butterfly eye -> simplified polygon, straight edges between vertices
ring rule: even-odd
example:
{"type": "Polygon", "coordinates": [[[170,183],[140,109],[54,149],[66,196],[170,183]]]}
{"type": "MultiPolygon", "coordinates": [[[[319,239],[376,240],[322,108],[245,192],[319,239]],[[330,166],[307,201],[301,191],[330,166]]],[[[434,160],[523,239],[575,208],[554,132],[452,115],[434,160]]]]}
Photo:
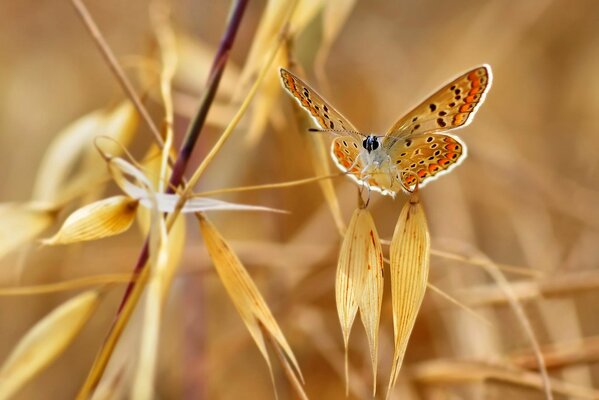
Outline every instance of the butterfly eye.
{"type": "Polygon", "coordinates": [[[377,138],[374,136],[367,136],[363,142],[363,146],[369,153],[374,150],[375,150],[379,147],[379,143],[377,138]]]}

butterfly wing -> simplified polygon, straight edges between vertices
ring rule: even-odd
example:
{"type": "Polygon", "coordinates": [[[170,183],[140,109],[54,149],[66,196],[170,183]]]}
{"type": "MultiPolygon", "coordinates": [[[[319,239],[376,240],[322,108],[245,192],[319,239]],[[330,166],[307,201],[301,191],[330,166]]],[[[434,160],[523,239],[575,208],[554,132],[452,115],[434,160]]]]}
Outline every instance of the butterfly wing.
{"type": "MultiPolygon", "coordinates": [[[[387,132],[387,136],[399,138],[404,137],[441,131],[445,131],[465,126],[469,124],[491,86],[492,74],[490,66],[482,65],[460,76],[443,87],[410,112],[398,120],[387,132]]],[[[387,141],[388,148],[393,145],[395,141],[387,141]]]]}
{"type": "Polygon", "coordinates": [[[333,160],[340,170],[347,172],[351,175],[353,175],[357,178],[359,178],[361,171],[363,167],[359,156],[360,154],[360,148],[361,144],[352,136],[341,136],[335,138],[332,143],[331,150],[333,160]]]}
{"type": "Polygon", "coordinates": [[[397,169],[397,178],[404,188],[412,190],[417,183],[422,186],[439,176],[450,171],[454,167],[460,164],[466,157],[466,146],[456,138],[450,135],[435,133],[424,134],[397,140],[390,150],[389,154],[392,163],[397,169]]]}
{"type": "Polygon", "coordinates": [[[345,130],[351,133],[357,131],[355,127],[340,113],[336,110],[315,91],[295,75],[283,68],[280,68],[281,79],[284,87],[313,118],[316,123],[323,129],[345,130]]]}

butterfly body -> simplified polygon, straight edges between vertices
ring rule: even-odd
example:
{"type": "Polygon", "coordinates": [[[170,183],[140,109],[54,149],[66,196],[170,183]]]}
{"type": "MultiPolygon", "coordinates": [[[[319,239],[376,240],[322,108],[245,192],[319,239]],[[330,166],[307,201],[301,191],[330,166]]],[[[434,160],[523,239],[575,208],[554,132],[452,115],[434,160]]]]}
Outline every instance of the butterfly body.
{"type": "Polygon", "coordinates": [[[443,132],[468,125],[491,85],[492,76],[490,66],[484,65],[462,75],[446,85],[400,119],[383,135],[365,135],[358,133],[352,124],[306,84],[289,72],[281,68],[281,77],[284,86],[288,91],[325,131],[332,131],[339,135],[332,141],[331,152],[333,160],[337,166],[355,181],[383,194],[393,196],[402,189],[408,191],[412,190],[417,184],[421,186],[448,172],[463,161],[466,157],[466,147],[457,137],[443,132]]]}

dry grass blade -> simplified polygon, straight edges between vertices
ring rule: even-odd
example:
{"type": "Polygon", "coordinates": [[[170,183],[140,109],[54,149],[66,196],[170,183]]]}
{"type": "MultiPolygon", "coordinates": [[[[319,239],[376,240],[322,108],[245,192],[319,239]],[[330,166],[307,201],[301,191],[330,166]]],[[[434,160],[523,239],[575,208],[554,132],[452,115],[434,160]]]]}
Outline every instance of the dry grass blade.
{"type": "Polygon", "coordinates": [[[430,283],[427,283],[427,287],[434,292],[452,304],[460,308],[481,322],[490,327],[494,326],[489,320],[485,318],[480,315],[474,310],[447,293],[438,287],[430,283]]]}
{"type": "MultiPolygon", "coordinates": [[[[272,38],[276,36],[283,26],[290,7],[295,7],[296,1],[292,0],[272,0],[268,2],[253,42],[252,47],[245,63],[240,79],[241,85],[238,87],[243,88],[251,78],[260,68],[264,60],[264,55],[268,53],[268,49],[272,46],[272,38]]],[[[311,5],[321,5],[322,1],[302,2],[299,3],[306,3],[306,10],[300,9],[297,12],[302,26],[309,19],[304,16],[311,17],[311,13],[307,12],[311,5]]]]}
{"type": "Polygon", "coordinates": [[[216,270],[231,299],[265,360],[272,375],[272,368],[261,329],[261,325],[273,338],[280,347],[293,366],[295,373],[303,381],[300,369],[295,357],[287,341],[264,299],[242,263],[210,221],[203,214],[197,214],[201,231],[207,248],[216,270]]]}
{"type": "Polygon", "coordinates": [[[105,275],[101,275],[69,280],[65,281],[41,285],[27,286],[5,287],[0,287],[0,296],[26,296],[51,293],[81,289],[86,287],[113,284],[121,284],[128,283],[134,279],[131,274],[109,274],[105,275]]]}
{"type": "MultiPolygon", "coordinates": [[[[80,118],[65,128],[53,141],[47,151],[42,161],[36,181],[33,198],[39,201],[45,201],[57,204],[66,201],[72,196],[89,187],[91,183],[101,180],[105,173],[102,160],[98,155],[94,147],[94,138],[101,136],[108,136],[124,146],[131,141],[138,125],[137,113],[129,101],[125,101],[113,109],[109,110],[97,110],[80,118]],[[73,175],[74,169],[78,172],[73,175]]],[[[110,149],[112,154],[120,154],[122,147],[113,145],[110,149]]]]}
{"type": "Polygon", "coordinates": [[[54,222],[56,217],[56,211],[50,208],[29,203],[20,205],[14,204],[7,204],[0,207],[0,238],[0,258],[4,257],[8,253],[33,240],[54,222]]]}
{"type": "Polygon", "coordinates": [[[484,266],[491,277],[495,280],[499,287],[503,290],[514,313],[526,335],[531,343],[543,383],[546,400],[553,400],[553,394],[550,380],[540,346],[531,323],[517,297],[514,293],[509,282],[500,270],[491,260],[487,259],[484,266]]]}
{"type": "Polygon", "coordinates": [[[95,291],[87,291],[73,298],[62,304],[41,320],[23,337],[4,363],[0,371],[0,398],[6,399],[12,396],[24,385],[59,356],[77,335],[95,310],[99,302],[99,293],[95,291]]]}
{"type": "MultiPolygon", "coordinates": [[[[260,139],[269,120],[277,116],[282,119],[281,111],[277,104],[277,100],[281,92],[279,77],[278,66],[283,65],[287,58],[284,49],[279,49],[274,64],[278,68],[271,68],[264,80],[260,92],[254,102],[252,117],[246,139],[250,147],[254,146],[260,139]]],[[[292,6],[293,1],[278,1],[269,2],[265,13],[242,75],[242,81],[255,72],[264,59],[276,33],[284,26],[285,15],[292,6]]],[[[296,10],[289,22],[289,31],[291,35],[296,36],[302,32],[323,6],[323,0],[315,1],[298,1],[296,10]]]]}
{"type": "Polygon", "coordinates": [[[430,254],[430,239],[424,210],[418,200],[417,194],[413,194],[409,201],[404,206],[400,214],[394,233],[390,249],[390,265],[395,347],[387,394],[387,398],[389,398],[398,376],[413,327],[426,291],[429,268],[430,254]]]}
{"type": "Polygon", "coordinates": [[[323,81],[325,64],[332,45],[346,21],[355,5],[356,0],[329,0],[323,4],[325,4],[323,12],[322,33],[322,41],[315,62],[315,68],[321,81],[323,81]]]}
{"type": "MultiPolygon", "coordinates": [[[[307,139],[311,155],[312,164],[316,175],[331,175],[330,162],[330,157],[328,149],[325,143],[325,138],[317,134],[315,135],[307,135],[307,139]]],[[[345,233],[346,227],[343,220],[342,213],[338,198],[332,180],[319,181],[319,185],[327,203],[339,232],[341,234],[345,233]]]]}
{"type": "MultiPolygon", "coordinates": [[[[300,131],[307,142],[307,146],[309,150],[311,163],[316,175],[320,176],[331,174],[330,161],[330,153],[322,135],[309,133],[308,130],[313,124],[313,120],[295,104],[295,100],[290,95],[288,99],[293,105],[292,109],[300,131]]],[[[319,185],[330,210],[340,235],[344,234],[346,227],[343,218],[339,200],[332,181],[328,180],[319,181],[319,185]]],[[[289,66],[296,65],[288,59],[286,65],[289,66]]]]}
{"type": "Polygon", "coordinates": [[[72,213],[65,221],[60,229],[53,237],[41,241],[44,245],[51,245],[68,244],[99,239],[117,235],[129,229],[135,218],[136,212],[138,205],[138,201],[125,196],[113,196],[90,204],[79,209],[72,213]]]}
{"type": "MultiPolygon", "coordinates": [[[[419,383],[444,385],[477,381],[487,381],[491,380],[519,385],[544,391],[544,379],[540,374],[511,366],[475,361],[451,360],[436,360],[418,365],[411,370],[413,378],[419,383]]],[[[552,389],[553,393],[578,399],[599,399],[599,391],[589,388],[552,379],[552,389]]]]}
{"type": "Polygon", "coordinates": [[[347,357],[350,332],[359,306],[362,302],[362,297],[367,285],[368,267],[370,260],[371,237],[374,226],[372,218],[367,210],[359,208],[354,211],[346,232],[341,248],[338,261],[335,283],[336,304],[344,342],[346,357],[346,394],[349,390],[347,373],[348,369],[348,361],[347,357]]]}

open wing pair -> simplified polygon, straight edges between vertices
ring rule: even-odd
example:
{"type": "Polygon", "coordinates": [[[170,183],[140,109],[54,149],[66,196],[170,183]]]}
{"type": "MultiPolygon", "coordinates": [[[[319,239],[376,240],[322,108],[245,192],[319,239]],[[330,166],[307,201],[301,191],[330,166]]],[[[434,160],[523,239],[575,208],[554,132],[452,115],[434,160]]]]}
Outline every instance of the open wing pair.
{"type": "Polygon", "coordinates": [[[466,158],[466,146],[453,136],[443,133],[469,124],[489,89],[492,81],[492,74],[489,65],[483,65],[467,72],[444,86],[411,111],[397,121],[385,134],[379,152],[383,152],[387,157],[389,162],[384,167],[368,165],[368,157],[360,156],[366,152],[362,145],[363,138],[354,126],[317,93],[301,80],[290,72],[282,68],[280,70],[282,82],[285,88],[311,116],[322,129],[336,131],[342,135],[335,138],[332,144],[332,157],[338,167],[359,183],[363,183],[384,194],[393,195],[402,188],[410,191],[417,183],[421,186],[448,171],[466,158]]]}

